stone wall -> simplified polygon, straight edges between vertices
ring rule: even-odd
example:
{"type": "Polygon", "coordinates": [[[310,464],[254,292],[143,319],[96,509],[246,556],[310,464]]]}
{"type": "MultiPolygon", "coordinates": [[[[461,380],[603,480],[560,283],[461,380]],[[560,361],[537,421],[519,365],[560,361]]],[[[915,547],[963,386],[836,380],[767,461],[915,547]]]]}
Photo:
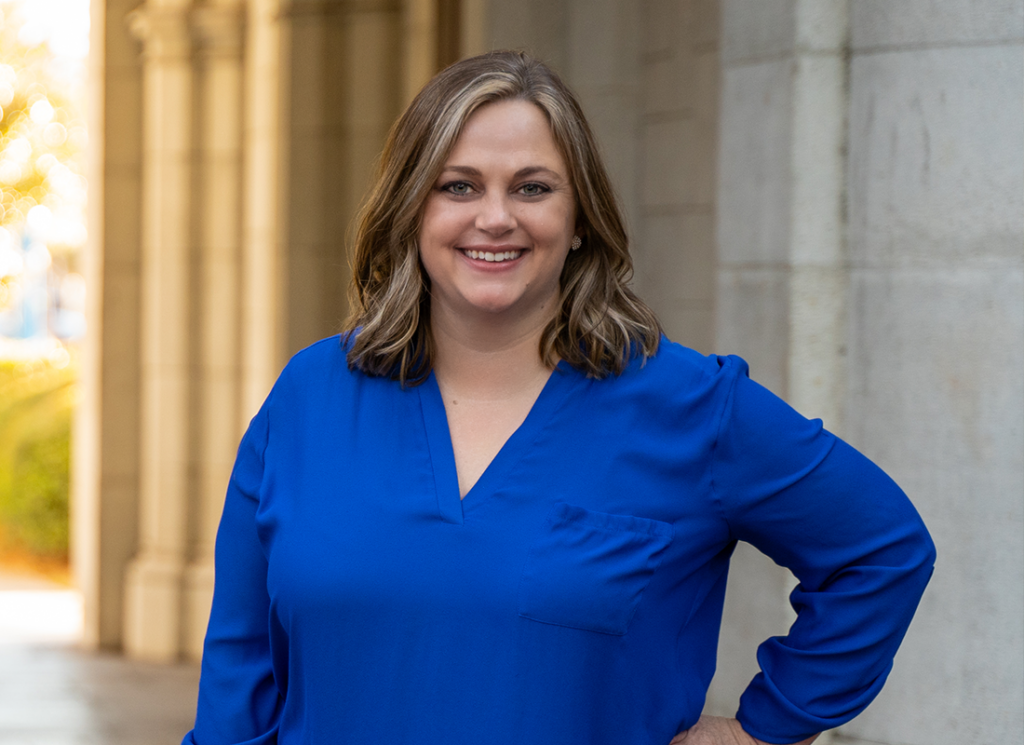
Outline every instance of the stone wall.
{"type": "MultiPolygon", "coordinates": [[[[1022,555],[1022,442],[1024,314],[1022,283],[1024,235],[1024,118],[1022,114],[1024,10],[1020,2],[935,0],[829,2],[724,0],[722,36],[723,85],[718,232],[719,266],[718,345],[750,358],[753,374],[811,416],[819,416],[896,478],[919,508],[939,544],[937,571],[883,693],[864,714],[840,730],[841,735],[886,743],[1017,742],[1022,737],[1022,555]]],[[[791,581],[779,570],[744,553],[733,569],[714,706],[727,706],[751,670],[750,659],[732,668],[729,650],[748,647],[786,619],[752,615],[755,608],[779,607],[791,581]]]]}
{"type": "Polygon", "coordinates": [[[931,744],[1020,742],[1024,734],[1024,626],[1024,435],[1024,210],[1024,3],[997,0],[852,2],[848,173],[850,296],[848,391],[845,402],[848,438],[889,472],[913,498],[939,546],[936,573],[885,691],[869,711],[843,730],[873,741],[931,744]]]}

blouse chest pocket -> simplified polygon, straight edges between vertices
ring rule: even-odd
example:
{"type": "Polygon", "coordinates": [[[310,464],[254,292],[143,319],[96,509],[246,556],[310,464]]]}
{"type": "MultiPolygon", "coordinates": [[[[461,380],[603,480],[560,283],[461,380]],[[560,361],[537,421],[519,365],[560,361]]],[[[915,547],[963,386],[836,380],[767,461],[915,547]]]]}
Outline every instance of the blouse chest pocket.
{"type": "Polygon", "coordinates": [[[646,589],[674,533],[668,523],[640,517],[602,513],[563,503],[557,503],[549,516],[544,531],[532,545],[526,561],[518,592],[518,607],[520,617],[551,624],[615,635],[624,635],[646,589]]]}

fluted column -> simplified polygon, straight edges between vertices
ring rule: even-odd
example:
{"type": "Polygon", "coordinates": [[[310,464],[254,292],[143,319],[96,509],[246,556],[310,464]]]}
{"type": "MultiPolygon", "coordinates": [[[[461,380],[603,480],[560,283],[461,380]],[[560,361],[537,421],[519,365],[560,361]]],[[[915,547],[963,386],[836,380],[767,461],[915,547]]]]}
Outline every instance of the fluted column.
{"type": "Polygon", "coordinates": [[[198,358],[192,412],[195,437],[191,438],[194,480],[190,488],[191,504],[188,537],[189,562],[185,570],[182,616],[182,651],[187,658],[200,659],[212,598],[214,574],[214,544],[225,492],[241,432],[239,412],[240,390],[240,321],[243,76],[244,7],[241,0],[223,0],[218,4],[196,9],[191,20],[196,49],[197,98],[198,104],[197,213],[198,231],[194,270],[199,282],[194,295],[198,339],[193,348],[198,358]]]}
{"type": "Polygon", "coordinates": [[[436,0],[403,0],[402,6],[403,24],[403,57],[402,98],[403,104],[408,104],[438,69],[438,17],[436,0]]]}
{"type": "Polygon", "coordinates": [[[285,259],[281,228],[282,161],[283,153],[281,76],[287,73],[282,53],[280,0],[249,0],[245,33],[245,103],[244,138],[245,174],[242,262],[243,278],[242,309],[242,399],[238,424],[243,427],[255,413],[270,389],[286,357],[284,275],[285,259]]]}
{"type": "Polygon", "coordinates": [[[141,379],[140,548],[127,573],[123,648],[130,656],[157,661],[171,661],[179,656],[181,632],[181,590],[185,559],[188,515],[190,316],[190,249],[194,225],[192,195],[195,174],[192,161],[194,76],[192,68],[188,2],[150,2],[135,12],[131,24],[144,45],[143,102],[144,112],[141,379]]]}
{"type": "Polygon", "coordinates": [[[124,647],[130,656],[158,661],[200,657],[213,591],[213,547],[223,499],[242,425],[240,416],[242,159],[244,0],[225,0],[203,3],[152,0],[133,14],[132,28],[143,42],[144,98],[142,349],[142,404],[139,550],[126,576],[124,647]]]}
{"type": "Polygon", "coordinates": [[[87,333],[83,346],[80,397],[73,436],[71,564],[85,601],[84,645],[88,648],[121,646],[125,568],[137,552],[137,499],[139,473],[140,255],[141,232],[140,205],[142,144],[140,120],[142,99],[138,44],[125,25],[125,15],[138,4],[137,0],[95,0],[90,4],[91,20],[90,41],[88,178],[89,182],[89,243],[81,258],[88,288],[87,333]]]}
{"type": "Polygon", "coordinates": [[[398,112],[401,93],[402,4],[397,0],[289,0],[280,4],[282,66],[281,91],[280,215],[279,234],[283,250],[281,267],[286,355],[338,330],[347,310],[348,260],[346,253],[346,231],[368,187],[374,159],[379,155],[387,131],[398,112]]]}

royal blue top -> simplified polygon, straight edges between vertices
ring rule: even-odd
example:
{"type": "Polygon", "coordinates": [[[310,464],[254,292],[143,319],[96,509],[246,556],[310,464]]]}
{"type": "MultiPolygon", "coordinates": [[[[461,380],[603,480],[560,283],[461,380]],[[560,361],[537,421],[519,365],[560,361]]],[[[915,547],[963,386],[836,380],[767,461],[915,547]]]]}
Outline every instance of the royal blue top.
{"type": "Polygon", "coordinates": [[[698,720],[714,669],[729,558],[737,540],[747,541],[793,571],[799,582],[790,599],[799,614],[787,637],[769,639],[757,650],[761,670],[741,698],[738,717],[749,734],[771,743],[790,743],[847,722],[879,692],[931,571],[934,547],[917,513],[899,488],[865,457],[749,379],[745,363],[735,357],[706,357],[664,340],[656,356],[604,380],[589,379],[563,362],[555,369],[526,419],[461,501],[443,400],[434,377],[408,388],[349,369],[338,337],[317,343],[292,359],[242,439],[217,539],[215,593],[202,664],[197,721],[184,744],[469,745],[662,745],[698,720]]]}

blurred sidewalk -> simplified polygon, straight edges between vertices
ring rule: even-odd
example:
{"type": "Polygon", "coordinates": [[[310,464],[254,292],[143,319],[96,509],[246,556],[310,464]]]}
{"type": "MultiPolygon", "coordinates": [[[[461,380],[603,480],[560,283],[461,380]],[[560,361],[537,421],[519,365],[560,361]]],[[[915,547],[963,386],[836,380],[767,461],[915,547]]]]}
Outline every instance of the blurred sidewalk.
{"type": "Polygon", "coordinates": [[[76,648],[81,634],[81,599],[76,591],[32,577],[6,573],[0,568],[0,745],[176,745],[190,728],[194,715],[199,670],[197,665],[162,666],[129,661],[117,655],[85,653],[76,648]]]}

